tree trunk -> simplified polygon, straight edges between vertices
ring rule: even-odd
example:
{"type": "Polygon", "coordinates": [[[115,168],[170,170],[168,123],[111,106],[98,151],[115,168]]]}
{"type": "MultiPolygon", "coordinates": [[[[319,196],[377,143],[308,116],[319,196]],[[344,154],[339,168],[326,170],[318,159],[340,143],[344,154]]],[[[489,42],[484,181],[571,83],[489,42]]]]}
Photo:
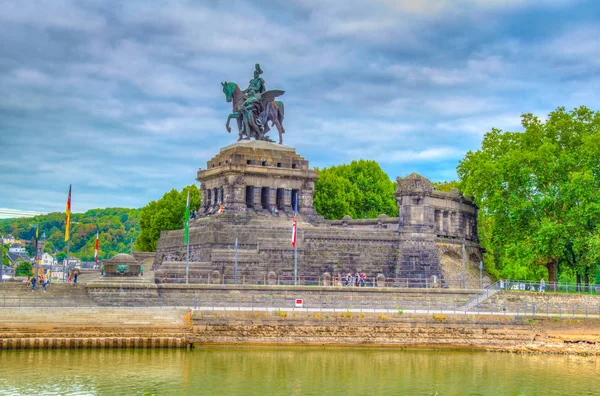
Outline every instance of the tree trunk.
{"type": "Polygon", "coordinates": [[[549,283],[553,283],[557,282],[557,263],[555,259],[550,259],[547,264],[548,276],[548,281],[549,283]]]}
{"type": "Polygon", "coordinates": [[[585,267],[584,274],[584,282],[586,286],[589,286],[591,282],[591,268],[589,267],[585,267]]]}

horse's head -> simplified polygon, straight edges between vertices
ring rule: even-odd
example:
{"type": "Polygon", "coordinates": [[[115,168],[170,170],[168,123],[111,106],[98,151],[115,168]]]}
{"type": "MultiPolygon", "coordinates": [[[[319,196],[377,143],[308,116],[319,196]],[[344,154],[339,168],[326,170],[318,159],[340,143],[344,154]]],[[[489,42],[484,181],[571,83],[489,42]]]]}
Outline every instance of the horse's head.
{"type": "Polygon", "coordinates": [[[232,102],[234,93],[238,84],[231,82],[222,82],[223,92],[225,94],[227,103],[228,102],[232,102]]]}

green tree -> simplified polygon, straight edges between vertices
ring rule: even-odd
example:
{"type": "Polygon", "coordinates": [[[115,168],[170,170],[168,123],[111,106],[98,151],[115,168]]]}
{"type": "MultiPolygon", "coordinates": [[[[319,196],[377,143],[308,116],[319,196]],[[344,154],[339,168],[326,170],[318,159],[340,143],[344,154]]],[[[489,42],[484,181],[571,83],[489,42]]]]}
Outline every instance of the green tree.
{"type": "Polygon", "coordinates": [[[439,182],[432,182],[432,184],[436,190],[443,192],[449,192],[453,189],[455,188],[460,190],[458,181],[441,181],[439,182]]]}
{"type": "Polygon", "coordinates": [[[190,206],[192,209],[200,207],[200,192],[197,186],[191,185],[186,187],[180,192],[174,189],[164,194],[163,197],[156,201],[152,201],[141,209],[140,218],[140,223],[141,231],[135,243],[137,250],[146,251],[155,251],[157,241],[160,236],[160,232],[166,230],[174,230],[183,228],[185,219],[185,212],[188,190],[190,193],[190,206]]]}
{"type": "Polygon", "coordinates": [[[376,161],[368,160],[358,160],[348,164],[319,169],[319,179],[315,182],[314,205],[316,212],[328,219],[339,219],[346,215],[356,218],[374,218],[381,214],[386,214],[390,216],[398,216],[398,210],[394,196],[395,184],[380,167],[376,161]]]}
{"type": "Polygon", "coordinates": [[[547,275],[550,281],[555,281],[561,268],[572,270],[577,276],[589,281],[596,272],[596,266],[600,259],[600,196],[597,192],[600,186],[600,113],[581,107],[568,112],[562,107],[550,114],[546,123],[529,113],[522,116],[523,132],[505,132],[495,129],[485,135],[479,151],[469,152],[457,168],[464,194],[474,195],[480,210],[479,223],[487,225],[483,230],[482,243],[492,254],[496,269],[505,277],[535,279],[547,275]]]}
{"type": "Polygon", "coordinates": [[[10,265],[10,261],[7,255],[8,253],[9,246],[8,244],[6,245],[0,245],[2,250],[2,259],[1,261],[3,265],[8,266],[10,265]]]}
{"type": "Polygon", "coordinates": [[[21,262],[17,267],[15,271],[15,276],[33,276],[33,271],[32,264],[28,262],[21,262]]]}

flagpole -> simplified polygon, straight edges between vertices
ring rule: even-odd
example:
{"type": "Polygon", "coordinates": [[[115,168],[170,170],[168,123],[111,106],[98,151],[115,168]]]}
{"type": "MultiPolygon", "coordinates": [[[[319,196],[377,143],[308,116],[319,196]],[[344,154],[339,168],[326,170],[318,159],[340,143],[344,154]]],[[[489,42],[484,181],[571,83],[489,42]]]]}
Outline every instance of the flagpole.
{"type": "Polygon", "coordinates": [[[297,252],[298,244],[298,236],[297,205],[298,198],[296,195],[296,199],[294,203],[294,228],[295,226],[294,235],[294,286],[297,286],[297,270],[298,270],[297,266],[298,250],[297,252]]]}
{"type": "Polygon", "coordinates": [[[234,271],[234,283],[237,284],[238,282],[237,270],[238,266],[238,238],[236,238],[235,243],[235,252],[234,271]]]}
{"type": "Polygon", "coordinates": [[[66,263],[64,267],[63,281],[66,281],[67,279],[69,262],[70,248],[70,237],[68,241],[67,248],[66,263]]]}
{"type": "Polygon", "coordinates": [[[39,227],[36,223],[36,232],[35,251],[35,255],[36,269],[35,278],[39,280],[39,255],[38,238],[38,234],[39,227]]]}
{"type": "Polygon", "coordinates": [[[185,228],[184,232],[186,237],[186,284],[189,284],[189,213],[190,197],[190,193],[188,189],[187,199],[186,210],[186,217],[185,228]]]}
{"type": "Polygon", "coordinates": [[[68,197],[66,207],[66,218],[65,233],[65,237],[67,241],[67,248],[66,263],[63,269],[63,281],[67,281],[69,263],[70,249],[70,224],[71,202],[71,186],[70,184],[68,197]]]}
{"type": "Polygon", "coordinates": [[[298,244],[296,241],[296,245],[294,251],[294,286],[297,286],[297,264],[298,252],[297,248],[298,244]]]}

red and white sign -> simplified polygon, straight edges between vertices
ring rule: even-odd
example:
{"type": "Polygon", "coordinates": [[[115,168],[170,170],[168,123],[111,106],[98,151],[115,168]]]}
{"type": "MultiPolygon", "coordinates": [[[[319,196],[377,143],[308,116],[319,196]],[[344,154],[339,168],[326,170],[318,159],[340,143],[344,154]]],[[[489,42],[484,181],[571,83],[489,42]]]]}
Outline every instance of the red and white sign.
{"type": "Polygon", "coordinates": [[[303,306],[303,299],[296,299],[295,302],[295,307],[298,308],[302,308],[303,306]]]}

